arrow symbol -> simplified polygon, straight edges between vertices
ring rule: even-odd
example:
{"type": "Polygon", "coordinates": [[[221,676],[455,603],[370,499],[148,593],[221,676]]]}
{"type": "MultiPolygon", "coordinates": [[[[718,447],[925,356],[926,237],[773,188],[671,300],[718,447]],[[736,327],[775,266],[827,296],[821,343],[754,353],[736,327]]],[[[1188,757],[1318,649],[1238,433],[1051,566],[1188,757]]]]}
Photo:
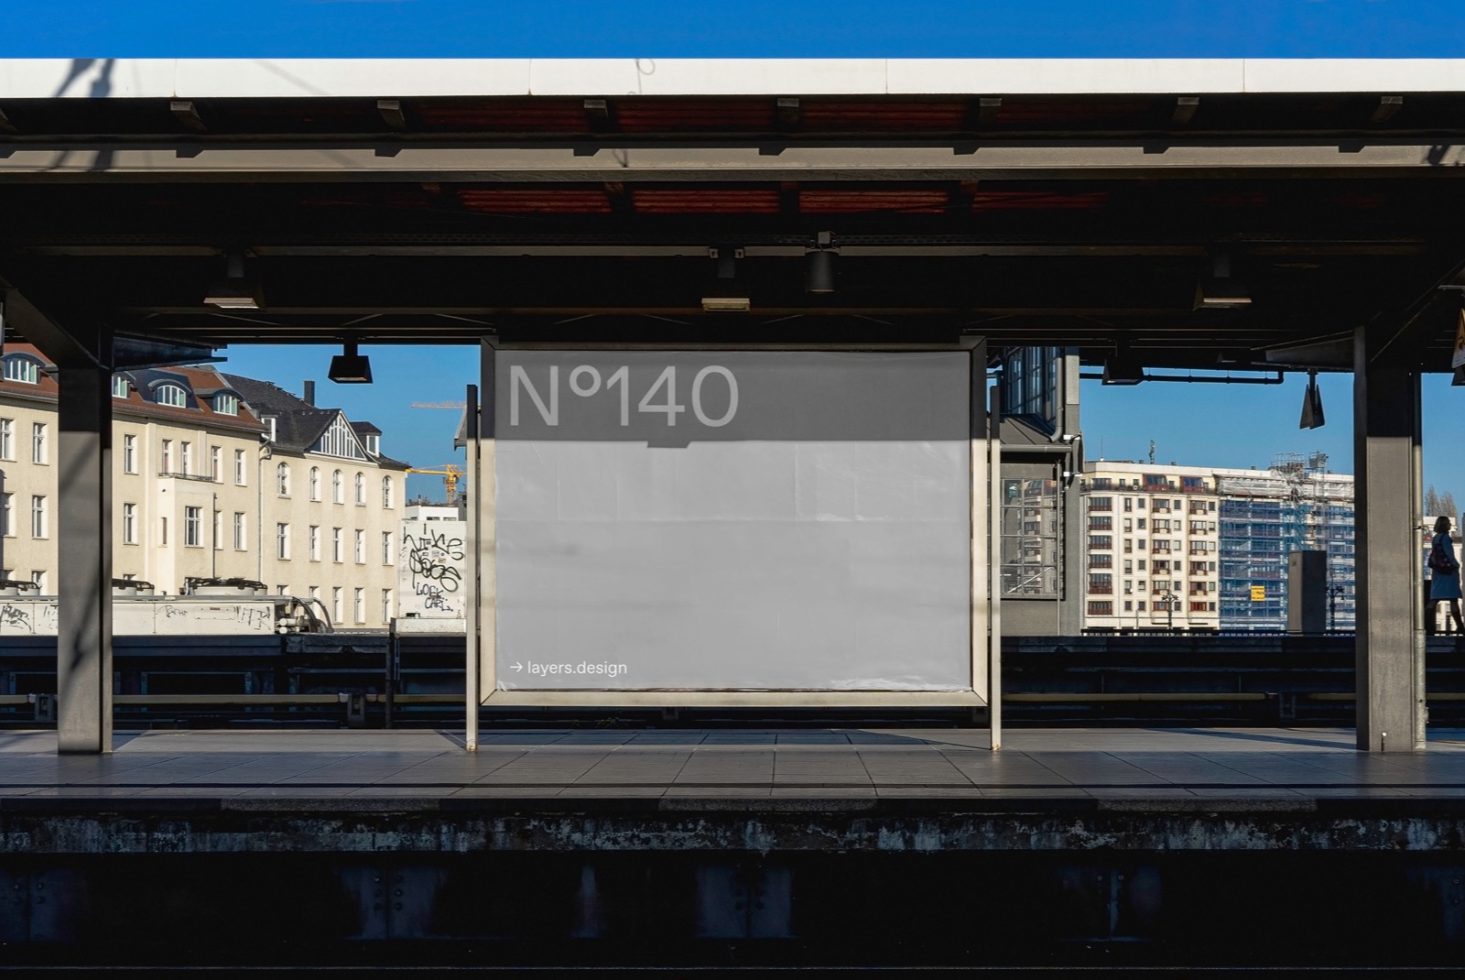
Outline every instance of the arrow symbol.
{"type": "Polygon", "coordinates": [[[523,666],[522,663],[516,661],[512,666],[511,664],[511,669],[517,672],[522,670],[523,666]]]}

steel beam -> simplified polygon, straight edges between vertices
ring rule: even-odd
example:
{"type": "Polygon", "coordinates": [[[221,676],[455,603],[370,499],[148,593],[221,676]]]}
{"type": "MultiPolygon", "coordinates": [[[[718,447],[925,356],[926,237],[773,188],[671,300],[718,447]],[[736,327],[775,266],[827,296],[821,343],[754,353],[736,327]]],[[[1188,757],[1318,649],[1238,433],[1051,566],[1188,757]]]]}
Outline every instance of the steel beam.
{"type": "Polygon", "coordinates": [[[106,366],[62,367],[59,373],[59,499],[58,516],[59,551],[58,720],[59,750],[64,753],[109,753],[112,748],[112,608],[110,584],[112,565],[111,492],[111,368],[106,366]]]}
{"type": "Polygon", "coordinates": [[[1375,752],[1411,751],[1423,747],[1424,692],[1422,683],[1423,633],[1422,573],[1418,531],[1421,507],[1418,464],[1420,405],[1420,372],[1400,358],[1379,358],[1382,331],[1359,327],[1354,338],[1355,479],[1358,563],[1356,648],[1357,742],[1359,750],[1375,752]]]}
{"type": "Polygon", "coordinates": [[[350,182],[367,180],[475,182],[610,181],[951,181],[1005,179],[1082,180],[1155,178],[1373,176],[1447,175],[1465,161],[1465,146],[1408,138],[1383,140],[1220,138],[1157,145],[1153,140],[848,141],[798,145],[754,140],[684,143],[576,140],[539,143],[374,142],[357,138],[295,142],[213,142],[195,137],[186,142],[154,141],[143,143],[58,141],[9,145],[0,156],[0,179],[45,182],[187,181],[192,182],[350,182]]]}

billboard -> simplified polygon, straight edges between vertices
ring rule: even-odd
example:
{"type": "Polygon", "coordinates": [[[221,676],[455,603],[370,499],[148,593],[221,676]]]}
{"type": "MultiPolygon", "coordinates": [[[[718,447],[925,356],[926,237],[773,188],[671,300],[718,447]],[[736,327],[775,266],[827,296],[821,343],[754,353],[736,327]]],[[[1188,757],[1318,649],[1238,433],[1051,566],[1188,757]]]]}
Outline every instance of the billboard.
{"type": "Polygon", "coordinates": [[[970,358],[966,352],[896,353],[503,350],[497,354],[495,376],[496,683],[500,690],[673,691],[971,691],[972,486],[970,428],[970,358]]]}

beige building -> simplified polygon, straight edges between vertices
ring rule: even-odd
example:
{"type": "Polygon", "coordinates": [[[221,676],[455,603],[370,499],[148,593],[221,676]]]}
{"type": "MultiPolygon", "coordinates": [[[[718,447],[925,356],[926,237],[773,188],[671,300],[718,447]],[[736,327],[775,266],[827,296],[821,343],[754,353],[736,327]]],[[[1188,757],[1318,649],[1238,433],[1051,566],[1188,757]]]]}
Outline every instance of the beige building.
{"type": "MultiPolygon", "coordinates": [[[[380,430],[369,423],[351,422],[338,409],[320,408],[271,384],[221,373],[207,366],[125,371],[114,376],[113,483],[114,578],[147,581],[161,593],[180,594],[194,578],[233,578],[262,582],[273,592],[318,598],[337,627],[384,627],[394,612],[397,526],[404,508],[406,465],[382,454],[380,430]]],[[[0,380],[0,470],[3,474],[3,577],[35,583],[44,594],[56,584],[56,382],[34,347],[7,344],[0,380]]]]}
{"type": "Polygon", "coordinates": [[[1083,479],[1085,550],[1085,629],[1217,629],[1220,623],[1219,502],[1214,471],[1208,468],[1104,461],[1088,462],[1083,479]]]}

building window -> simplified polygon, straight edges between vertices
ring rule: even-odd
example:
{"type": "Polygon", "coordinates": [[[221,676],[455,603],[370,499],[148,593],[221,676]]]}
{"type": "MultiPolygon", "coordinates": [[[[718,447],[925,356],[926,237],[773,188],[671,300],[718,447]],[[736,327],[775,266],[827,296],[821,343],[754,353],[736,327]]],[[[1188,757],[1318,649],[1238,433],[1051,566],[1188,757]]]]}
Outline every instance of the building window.
{"type": "Polygon", "coordinates": [[[343,484],[343,476],[341,470],[334,470],[332,474],[331,483],[332,497],[333,503],[340,504],[344,503],[343,484]]]}
{"type": "Polygon", "coordinates": [[[222,449],[219,447],[212,447],[210,451],[210,475],[213,482],[222,483],[223,479],[222,466],[223,468],[222,449]]]}
{"type": "Polygon", "coordinates": [[[9,460],[14,460],[14,424],[12,419],[0,419],[0,459],[9,460]]]}
{"type": "Polygon", "coordinates": [[[234,483],[238,486],[245,486],[247,482],[246,454],[244,450],[236,449],[234,452],[234,483]]]}
{"type": "Polygon", "coordinates": [[[389,566],[393,564],[393,534],[390,532],[381,532],[381,542],[382,564],[389,566]]]}
{"type": "Polygon", "coordinates": [[[48,448],[47,427],[45,423],[33,423],[32,438],[33,462],[37,464],[48,464],[48,448]]]}
{"type": "Polygon", "coordinates": [[[215,510],[213,514],[212,541],[212,546],[214,550],[222,550],[223,546],[223,512],[215,510]]]}
{"type": "Polygon", "coordinates": [[[0,522],[4,522],[0,526],[5,537],[15,537],[17,533],[14,518],[13,508],[15,493],[4,493],[0,498],[0,522]]]}
{"type": "Polygon", "coordinates": [[[344,561],[343,533],[341,528],[337,527],[332,529],[333,562],[340,563],[344,561]]]}
{"type": "Polygon", "coordinates": [[[380,435],[376,434],[369,434],[366,438],[366,448],[368,453],[372,455],[380,455],[380,435]]]}
{"type": "Polygon", "coordinates": [[[213,411],[218,414],[238,416],[239,400],[233,393],[222,392],[215,395],[212,400],[213,411]]]}
{"type": "Polygon", "coordinates": [[[366,618],[366,608],[365,589],[358,587],[354,589],[354,606],[355,622],[359,624],[364,623],[366,618]]]}
{"type": "Polygon", "coordinates": [[[197,506],[185,506],[184,511],[184,537],[183,544],[187,547],[201,547],[201,508],[197,506]]]}
{"type": "Polygon", "coordinates": [[[391,477],[387,476],[382,478],[382,495],[383,507],[389,509],[394,506],[393,482],[391,477]]]}
{"type": "Polygon", "coordinates": [[[332,618],[334,622],[340,624],[343,620],[343,589],[340,587],[332,587],[332,618]]]}
{"type": "Polygon", "coordinates": [[[357,473],[354,478],[354,492],[356,504],[362,506],[366,505],[366,489],[365,478],[363,474],[357,473]]]}
{"type": "Polygon", "coordinates": [[[335,457],[363,460],[367,458],[350,426],[342,416],[338,415],[313,447],[312,451],[335,457]]]}
{"type": "MultiPolygon", "coordinates": [[[[1003,483],[1001,565],[1003,595],[1012,595],[1057,597],[1061,562],[1061,549],[1057,481],[1050,479],[1005,479],[1003,483]]],[[[1104,547],[1112,546],[1112,541],[1106,537],[1104,547]]]]}
{"type": "Polygon", "coordinates": [[[354,533],[354,559],[357,564],[365,564],[366,560],[366,542],[365,531],[357,529],[354,533]]]}
{"type": "Polygon", "coordinates": [[[320,561],[320,530],[319,526],[311,525],[308,532],[308,556],[310,561],[320,561]]]}
{"type": "Polygon", "coordinates": [[[233,519],[233,546],[236,551],[247,551],[247,533],[246,514],[242,512],[234,512],[233,519]]]}
{"type": "Polygon", "coordinates": [[[191,444],[189,441],[182,441],[180,447],[180,456],[181,468],[180,472],[184,475],[191,475],[193,470],[191,444]]]}
{"type": "Polygon", "coordinates": [[[165,516],[160,518],[159,528],[160,532],[159,539],[160,546],[168,546],[168,518],[165,516]]]}
{"type": "Polygon", "coordinates": [[[1112,573],[1097,573],[1089,575],[1089,585],[1088,592],[1091,594],[1112,594],[1113,590],[1113,578],[1112,573]]]}
{"type": "Polygon", "coordinates": [[[288,464],[282,462],[277,465],[277,494],[282,497],[288,497],[290,494],[290,470],[288,464]]]}
{"type": "Polygon", "coordinates": [[[157,386],[154,390],[154,400],[156,404],[172,407],[183,408],[187,407],[187,392],[182,386],[170,383],[165,383],[157,386]]]}
{"type": "Polygon", "coordinates": [[[31,532],[33,538],[46,538],[48,534],[48,527],[46,501],[46,496],[34,495],[31,499],[31,532]]]}
{"type": "Polygon", "coordinates": [[[1089,616],[1108,616],[1113,615],[1113,602],[1110,600],[1102,601],[1089,601],[1087,605],[1087,611],[1089,616]]]}
{"type": "Polygon", "coordinates": [[[40,362],[36,359],[27,355],[11,355],[4,358],[3,377],[5,381],[29,384],[39,384],[40,362]]]}
{"type": "Polygon", "coordinates": [[[124,503],[122,514],[122,528],[123,544],[137,545],[136,510],[136,505],[132,503],[124,503]]]}
{"type": "Polygon", "coordinates": [[[173,455],[172,454],[172,441],[167,439],[161,440],[160,465],[160,474],[167,475],[172,472],[173,455]]]}
{"type": "Polygon", "coordinates": [[[126,377],[119,375],[114,375],[112,381],[112,397],[126,399],[129,394],[129,384],[126,377]]]}
{"type": "Polygon", "coordinates": [[[383,589],[381,593],[381,619],[384,624],[389,623],[392,617],[393,607],[393,592],[389,589],[383,589]]]}
{"type": "Polygon", "coordinates": [[[289,551],[289,523],[277,523],[276,527],[277,549],[277,558],[284,560],[288,560],[290,556],[289,551]]]}
{"type": "Polygon", "coordinates": [[[308,480],[309,499],[313,501],[319,501],[321,498],[321,480],[319,467],[312,466],[309,471],[308,480]]]}
{"type": "Polygon", "coordinates": [[[39,594],[47,594],[47,573],[43,570],[36,570],[31,573],[31,581],[36,587],[39,594]]]}
{"type": "Polygon", "coordinates": [[[277,430],[276,427],[277,416],[264,416],[261,421],[265,428],[265,433],[267,441],[273,443],[276,439],[277,430]]]}

